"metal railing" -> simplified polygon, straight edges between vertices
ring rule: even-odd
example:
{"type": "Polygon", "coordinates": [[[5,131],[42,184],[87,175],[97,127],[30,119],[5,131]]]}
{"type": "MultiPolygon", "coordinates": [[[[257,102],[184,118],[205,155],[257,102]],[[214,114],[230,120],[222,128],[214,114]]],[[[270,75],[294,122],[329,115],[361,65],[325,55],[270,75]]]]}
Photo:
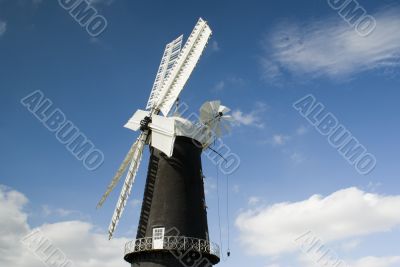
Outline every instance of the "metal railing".
{"type": "MultiPolygon", "coordinates": [[[[194,238],[190,237],[176,236],[165,236],[163,242],[163,250],[180,251],[185,251],[192,250],[204,254],[210,254],[215,256],[220,257],[220,250],[218,245],[203,239],[194,238]]],[[[152,237],[145,237],[128,242],[125,246],[125,255],[137,252],[151,251],[159,249],[153,249],[152,237]]]]}

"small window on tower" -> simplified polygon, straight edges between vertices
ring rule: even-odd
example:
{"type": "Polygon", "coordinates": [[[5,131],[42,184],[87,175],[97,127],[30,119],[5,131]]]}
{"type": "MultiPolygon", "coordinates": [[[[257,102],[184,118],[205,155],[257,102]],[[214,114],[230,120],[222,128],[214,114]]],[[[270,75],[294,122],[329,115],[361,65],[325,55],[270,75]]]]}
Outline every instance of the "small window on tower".
{"type": "Polygon", "coordinates": [[[165,230],[165,228],[153,228],[153,238],[152,236],[153,242],[153,249],[163,249],[163,245],[165,230]]]}
{"type": "Polygon", "coordinates": [[[157,240],[162,239],[163,239],[165,230],[165,228],[154,228],[153,231],[153,238],[157,240]]]}

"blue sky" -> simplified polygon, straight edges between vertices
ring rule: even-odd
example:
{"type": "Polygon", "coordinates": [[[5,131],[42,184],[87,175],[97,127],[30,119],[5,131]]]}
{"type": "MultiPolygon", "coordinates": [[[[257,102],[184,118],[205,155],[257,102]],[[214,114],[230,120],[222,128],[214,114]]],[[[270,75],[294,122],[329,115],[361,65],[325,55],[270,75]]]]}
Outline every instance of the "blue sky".
{"type": "MultiPolygon", "coordinates": [[[[240,168],[229,177],[231,257],[218,265],[234,267],[244,265],[266,267],[320,266],[293,241],[304,232],[311,231],[348,264],[355,267],[390,267],[400,265],[400,253],[398,249],[400,217],[397,208],[400,204],[398,152],[399,115],[400,6],[398,1],[381,1],[363,0],[358,3],[378,22],[375,31],[363,38],[325,1],[208,1],[153,1],[101,0],[91,1],[98,12],[107,19],[108,26],[100,36],[93,38],[56,1],[0,0],[0,145],[1,149],[0,188],[1,235],[6,237],[0,243],[1,263],[21,267],[45,266],[17,240],[38,227],[55,242],[77,266],[128,266],[122,259],[122,245],[135,236],[147,164],[146,153],[126,210],[113,240],[107,241],[106,231],[119,193],[119,187],[100,210],[95,209],[96,204],[137,134],[122,127],[135,110],[145,106],[165,44],[183,33],[186,39],[199,17],[206,19],[214,32],[207,48],[181,96],[195,113],[204,101],[218,99],[231,108],[236,121],[232,133],[222,139],[241,160],[240,168]],[[103,165],[95,171],[89,171],[19,101],[35,90],[41,90],[93,143],[106,156],[103,165]],[[327,108],[377,160],[376,168],[367,175],[362,175],[291,105],[309,93],[327,108]],[[82,252],[75,249],[82,246],[90,246],[82,252]]],[[[204,156],[203,161],[206,183],[211,239],[219,243],[217,207],[217,172],[212,162],[204,156]]],[[[222,246],[226,254],[227,232],[225,176],[219,173],[221,202],[222,246]]]]}

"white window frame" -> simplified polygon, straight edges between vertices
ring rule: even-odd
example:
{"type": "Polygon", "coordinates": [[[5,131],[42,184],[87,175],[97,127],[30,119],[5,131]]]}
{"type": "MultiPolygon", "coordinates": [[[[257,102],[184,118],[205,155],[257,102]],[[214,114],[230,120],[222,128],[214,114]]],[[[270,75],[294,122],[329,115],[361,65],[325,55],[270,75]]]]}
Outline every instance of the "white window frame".
{"type": "Polygon", "coordinates": [[[163,249],[165,231],[165,227],[155,227],[154,229],[153,227],[152,243],[153,249],[163,249]]]}

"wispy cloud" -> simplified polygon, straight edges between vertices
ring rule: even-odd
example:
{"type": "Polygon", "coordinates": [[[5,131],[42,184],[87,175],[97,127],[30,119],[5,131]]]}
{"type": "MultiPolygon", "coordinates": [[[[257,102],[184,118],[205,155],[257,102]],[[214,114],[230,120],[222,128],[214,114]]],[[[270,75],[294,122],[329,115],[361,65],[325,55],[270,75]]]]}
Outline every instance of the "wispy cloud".
{"type": "Polygon", "coordinates": [[[353,267],[395,267],[399,266],[400,262],[400,256],[384,257],[376,257],[368,256],[370,257],[365,257],[351,262],[347,262],[353,267]]]}
{"type": "Polygon", "coordinates": [[[286,143],[290,138],[291,137],[284,135],[280,134],[276,134],[272,136],[271,144],[272,143],[274,145],[282,145],[286,144],[286,143]]]}
{"type": "Polygon", "coordinates": [[[217,91],[221,91],[225,88],[226,84],[225,81],[220,81],[216,83],[214,87],[214,90],[217,91]]]}
{"type": "Polygon", "coordinates": [[[296,129],[296,134],[299,135],[303,135],[307,133],[308,132],[308,128],[303,125],[300,126],[300,127],[296,129]]]}
{"type": "Polygon", "coordinates": [[[290,155],[290,159],[294,164],[298,164],[302,163],[306,159],[304,155],[298,152],[292,152],[290,155]]]}
{"type": "Polygon", "coordinates": [[[374,15],[377,22],[377,26],[374,32],[366,37],[362,37],[344,22],[338,18],[324,19],[317,21],[311,21],[305,24],[298,24],[290,22],[286,22],[275,28],[270,35],[266,38],[264,43],[265,53],[261,60],[264,77],[270,80],[282,78],[285,74],[300,75],[306,74],[311,77],[327,76],[332,78],[349,76],[364,71],[400,66],[400,33],[399,29],[400,21],[400,7],[391,7],[380,11],[374,15]]]}
{"type": "Polygon", "coordinates": [[[218,82],[213,86],[214,91],[220,91],[224,90],[227,87],[241,87],[245,85],[245,82],[242,78],[234,76],[232,76],[218,82]]]}
{"type": "Polygon", "coordinates": [[[264,124],[262,118],[262,116],[266,109],[266,105],[264,103],[258,102],[253,110],[247,113],[239,109],[235,110],[232,112],[232,116],[234,119],[234,125],[239,126],[253,126],[259,128],[264,128],[264,124]]]}
{"type": "Polygon", "coordinates": [[[259,197],[253,196],[248,199],[248,204],[251,205],[255,205],[259,203],[260,203],[261,199],[259,197]]]}
{"type": "Polygon", "coordinates": [[[300,136],[304,135],[308,132],[308,128],[302,125],[296,129],[294,133],[290,134],[274,133],[271,137],[261,143],[265,144],[269,144],[273,146],[282,146],[286,145],[289,141],[298,136],[300,136]]]}
{"type": "Polygon", "coordinates": [[[7,29],[7,22],[3,21],[0,20],[0,37],[4,35],[6,33],[7,29]]]}
{"type": "Polygon", "coordinates": [[[86,217],[79,211],[75,210],[70,210],[62,208],[53,208],[48,205],[42,205],[42,214],[46,217],[50,216],[65,217],[70,217],[72,216],[76,218],[82,218],[86,217]]]}

